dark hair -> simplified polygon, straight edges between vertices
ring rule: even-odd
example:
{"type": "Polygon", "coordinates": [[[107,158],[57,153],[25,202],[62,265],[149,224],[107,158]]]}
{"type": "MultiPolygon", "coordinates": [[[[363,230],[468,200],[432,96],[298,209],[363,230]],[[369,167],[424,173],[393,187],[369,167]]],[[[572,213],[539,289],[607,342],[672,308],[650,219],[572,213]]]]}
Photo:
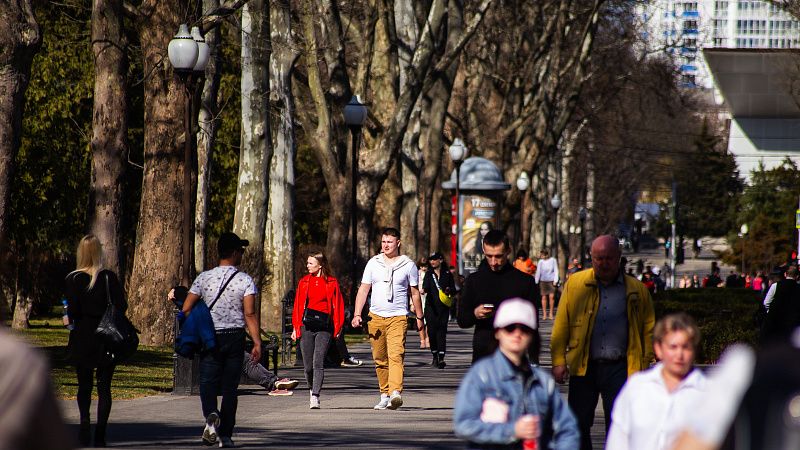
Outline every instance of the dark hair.
{"type": "Polygon", "coordinates": [[[385,235],[396,237],[399,241],[400,239],[400,232],[398,229],[391,227],[386,227],[382,229],[381,234],[382,236],[385,235]]]}
{"type": "Polygon", "coordinates": [[[544,248],[540,250],[540,254],[544,255],[545,257],[549,257],[550,253],[549,249],[545,248],[544,248]]]}
{"type": "Polygon", "coordinates": [[[524,248],[520,247],[517,251],[516,254],[516,258],[528,258],[528,254],[526,250],[524,248]]]}
{"type": "Polygon", "coordinates": [[[502,244],[504,245],[507,251],[510,247],[507,237],[503,231],[499,230],[490,230],[483,238],[483,244],[491,246],[498,246],[502,244]]]}

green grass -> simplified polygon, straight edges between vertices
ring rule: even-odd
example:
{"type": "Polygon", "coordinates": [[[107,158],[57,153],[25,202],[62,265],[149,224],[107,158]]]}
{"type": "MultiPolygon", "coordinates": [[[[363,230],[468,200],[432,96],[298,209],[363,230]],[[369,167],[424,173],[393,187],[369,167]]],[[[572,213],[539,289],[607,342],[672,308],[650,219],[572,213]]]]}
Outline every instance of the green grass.
{"type": "MultiPolygon", "coordinates": [[[[168,392],[172,390],[173,362],[173,352],[171,347],[154,347],[140,346],[132,358],[124,364],[117,366],[112,382],[112,394],[115,399],[128,399],[168,392]]],[[[75,399],[77,392],[77,382],[74,366],[67,361],[67,353],[68,331],[62,325],[60,317],[31,320],[31,328],[27,330],[18,330],[14,332],[46,353],[50,360],[53,383],[59,397],[65,399],[75,399]]],[[[352,333],[345,336],[345,340],[348,345],[366,342],[369,335],[352,333]]]]}
{"type": "MultiPolygon", "coordinates": [[[[173,368],[172,349],[168,347],[154,347],[140,346],[132,358],[124,364],[117,366],[112,382],[112,394],[115,399],[127,399],[169,392],[172,388],[172,372],[173,368]]],[[[20,336],[46,353],[50,360],[53,383],[59,397],[66,399],[75,399],[77,391],[77,381],[74,367],[67,360],[68,331],[62,326],[60,317],[56,319],[47,319],[31,320],[31,329],[14,331],[20,336]]]]}

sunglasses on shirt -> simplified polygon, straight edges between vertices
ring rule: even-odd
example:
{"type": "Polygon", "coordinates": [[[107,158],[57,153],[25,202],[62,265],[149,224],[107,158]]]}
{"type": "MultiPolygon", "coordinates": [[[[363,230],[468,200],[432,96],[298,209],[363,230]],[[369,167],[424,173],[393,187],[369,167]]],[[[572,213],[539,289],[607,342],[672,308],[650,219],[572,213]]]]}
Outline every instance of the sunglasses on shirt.
{"type": "Polygon", "coordinates": [[[511,324],[501,328],[504,330],[509,334],[515,332],[517,330],[521,330],[523,333],[528,334],[533,334],[534,330],[527,326],[522,324],[511,324]]]}

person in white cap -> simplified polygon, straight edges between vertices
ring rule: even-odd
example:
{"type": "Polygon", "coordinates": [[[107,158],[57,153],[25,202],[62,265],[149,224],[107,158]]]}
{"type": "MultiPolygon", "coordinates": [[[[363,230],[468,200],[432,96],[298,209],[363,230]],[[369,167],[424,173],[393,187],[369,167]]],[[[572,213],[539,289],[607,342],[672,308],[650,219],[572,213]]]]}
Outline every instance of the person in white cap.
{"type": "Polygon", "coordinates": [[[574,416],[556,387],[555,381],[548,372],[531,363],[528,356],[528,347],[538,327],[536,310],[531,302],[520,298],[513,298],[501,302],[494,318],[495,337],[498,341],[498,348],[492,355],[476,362],[470,369],[460,384],[456,397],[454,416],[454,434],[470,442],[468,448],[478,449],[485,448],[499,449],[504,448],[530,448],[574,450],[580,446],[580,433],[574,416]]]}

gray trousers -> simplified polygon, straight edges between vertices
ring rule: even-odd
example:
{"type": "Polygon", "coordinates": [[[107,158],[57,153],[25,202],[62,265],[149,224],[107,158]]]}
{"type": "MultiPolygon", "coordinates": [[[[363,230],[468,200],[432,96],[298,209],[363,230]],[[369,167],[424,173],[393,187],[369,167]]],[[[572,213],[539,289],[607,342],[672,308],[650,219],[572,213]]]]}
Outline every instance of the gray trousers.
{"type": "Polygon", "coordinates": [[[268,390],[272,390],[275,382],[278,378],[274,373],[270,371],[258,362],[252,360],[250,353],[245,352],[244,357],[244,361],[242,369],[243,374],[250,380],[263,387],[268,390]]]}
{"type": "Polygon", "coordinates": [[[324,362],[331,339],[331,332],[327,331],[323,331],[315,332],[306,330],[303,325],[301,336],[300,343],[305,375],[307,383],[310,388],[312,395],[319,395],[324,379],[324,362]]]}

